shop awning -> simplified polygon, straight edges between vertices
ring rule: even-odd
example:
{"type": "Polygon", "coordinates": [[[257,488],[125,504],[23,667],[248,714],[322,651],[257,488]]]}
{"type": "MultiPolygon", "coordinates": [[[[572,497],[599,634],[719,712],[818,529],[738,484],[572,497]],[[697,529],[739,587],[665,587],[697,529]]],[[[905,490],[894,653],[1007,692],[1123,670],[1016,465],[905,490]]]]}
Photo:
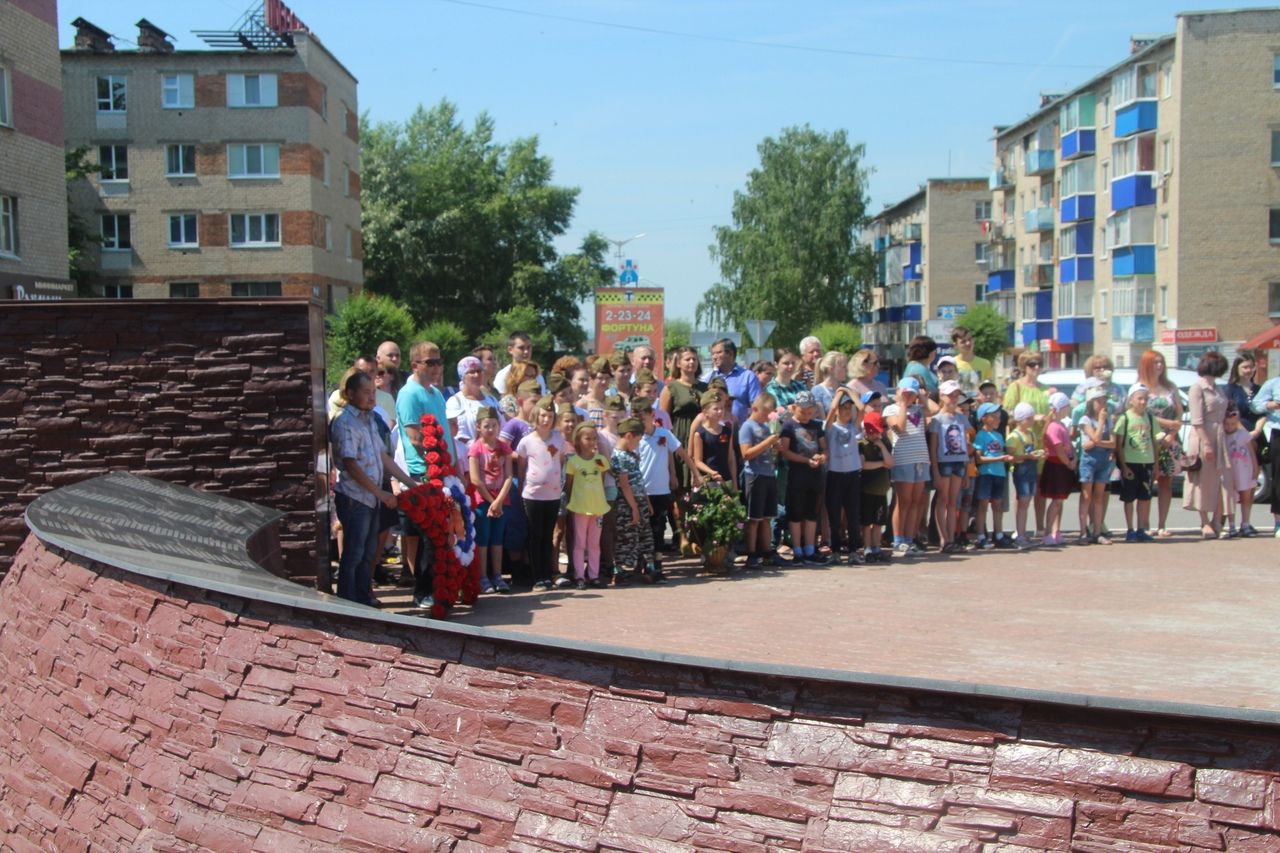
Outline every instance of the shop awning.
{"type": "Polygon", "coordinates": [[[1275,325],[1258,334],[1240,346],[1240,349],[1280,349],[1280,325],[1275,325]]]}

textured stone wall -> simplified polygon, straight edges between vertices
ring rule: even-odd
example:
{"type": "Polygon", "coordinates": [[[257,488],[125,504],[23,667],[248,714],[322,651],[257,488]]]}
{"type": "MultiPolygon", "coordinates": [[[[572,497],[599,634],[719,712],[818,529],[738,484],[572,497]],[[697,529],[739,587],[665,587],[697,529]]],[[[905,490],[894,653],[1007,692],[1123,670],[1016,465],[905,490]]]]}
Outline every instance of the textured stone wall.
{"type": "Polygon", "coordinates": [[[773,678],[583,654],[309,613],[141,579],[110,568],[65,560],[30,538],[0,591],[0,726],[12,736],[0,740],[0,831],[11,849],[409,850],[844,851],[1156,851],[1189,850],[1273,851],[1280,847],[1280,730],[773,678]]]}
{"type": "Polygon", "coordinates": [[[287,573],[297,577],[315,576],[318,552],[327,554],[327,540],[317,526],[315,458],[324,441],[323,394],[321,383],[323,367],[321,309],[304,301],[191,300],[90,302],[80,300],[55,303],[8,303],[0,314],[0,571],[6,569],[27,532],[21,516],[29,502],[46,491],[114,470],[124,470],[273,507],[287,513],[279,529],[287,573]]]}

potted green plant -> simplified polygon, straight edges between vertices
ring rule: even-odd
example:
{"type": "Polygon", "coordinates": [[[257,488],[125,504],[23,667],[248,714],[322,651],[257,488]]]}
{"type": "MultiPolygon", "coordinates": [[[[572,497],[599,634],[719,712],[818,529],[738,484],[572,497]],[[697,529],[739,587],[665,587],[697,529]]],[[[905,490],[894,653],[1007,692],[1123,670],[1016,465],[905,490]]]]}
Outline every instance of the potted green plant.
{"type": "Polygon", "coordinates": [[[704,567],[711,572],[722,573],[727,571],[726,560],[729,548],[739,537],[746,521],[746,510],[736,492],[723,483],[709,483],[686,492],[682,498],[685,535],[703,556],[704,567]]]}

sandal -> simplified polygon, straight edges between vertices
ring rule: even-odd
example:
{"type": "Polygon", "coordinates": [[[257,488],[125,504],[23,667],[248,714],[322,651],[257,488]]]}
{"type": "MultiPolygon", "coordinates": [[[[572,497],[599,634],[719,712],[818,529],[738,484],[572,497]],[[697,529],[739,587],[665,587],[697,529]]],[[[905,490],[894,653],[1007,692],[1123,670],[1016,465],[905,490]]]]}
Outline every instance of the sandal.
{"type": "Polygon", "coordinates": [[[1166,528],[1160,528],[1156,531],[1155,536],[1156,538],[1165,539],[1172,537],[1173,534],[1166,528]]]}

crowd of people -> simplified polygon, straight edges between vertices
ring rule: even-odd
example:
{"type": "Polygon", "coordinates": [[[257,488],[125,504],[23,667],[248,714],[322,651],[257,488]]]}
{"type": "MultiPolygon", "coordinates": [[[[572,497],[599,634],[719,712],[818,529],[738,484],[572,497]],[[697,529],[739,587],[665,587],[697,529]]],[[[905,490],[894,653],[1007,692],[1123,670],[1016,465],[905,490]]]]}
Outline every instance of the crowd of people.
{"type": "MultiPolygon", "coordinates": [[[[911,340],[900,377],[891,383],[873,348],[826,352],[816,337],[774,351],[774,359],[741,366],[732,339],[717,340],[705,372],[696,348],[680,347],[660,359],[651,347],[537,363],[527,333],[510,336],[503,367],[494,349],[483,345],[450,366],[431,341],[413,343],[405,365],[399,345],[389,340],[350,367],[330,401],[335,529],[340,530],[339,596],[377,607],[372,574],[398,527],[405,582],[414,584],[416,605],[431,607],[431,549],[398,506],[397,493],[425,479],[422,416],[431,415],[444,428],[443,443],[471,496],[475,544],[471,567],[483,593],[509,593],[514,585],[543,590],[662,581],[664,556],[691,552],[678,497],[711,482],[740,494],[747,519],[735,548],[743,571],[770,565],[854,564],[980,550],[1067,545],[1067,501],[1079,494],[1075,544],[1143,543],[1166,538],[1175,476],[1185,476],[1184,505],[1198,512],[1204,539],[1255,535],[1252,504],[1259,465],[1280,469],[1280,376],[1258,385],[1259,356],[1241,351],[1230,366],[1219,352],[1204,354],[1185,396],[1169,379],[1162,354],[1151,350],[1138,362],[1138,381],[1124,389],[1114,383],[1112,361],[1097,354],[1083,364],[1085,379],[1070,395],[1041,383],[1042,355],[1023,351],[1005,387],[998,386],[990,362],[974,354],[972,334],[958,326],[946,356],[928,336],[911,340]],[[1107,529],[1106,508],[1117,490],[1127,526],[1123,534],[1107,529]]],[[[1280,539],[1280,489],[1273,489],[1269,504],[1280,539]]]]}

